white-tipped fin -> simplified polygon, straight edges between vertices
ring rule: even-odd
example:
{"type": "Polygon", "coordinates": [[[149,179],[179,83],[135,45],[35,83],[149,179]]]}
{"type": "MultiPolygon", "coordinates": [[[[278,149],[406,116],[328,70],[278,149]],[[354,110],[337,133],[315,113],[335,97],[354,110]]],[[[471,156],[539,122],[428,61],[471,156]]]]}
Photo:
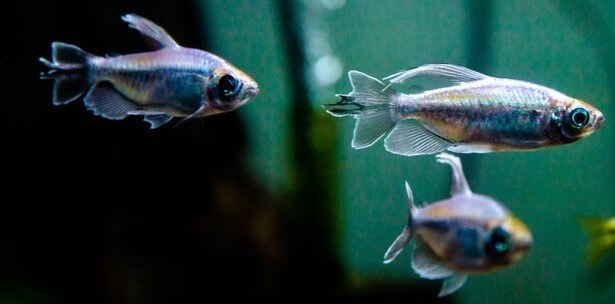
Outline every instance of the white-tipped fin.
{"type": "Polygon", "coordinates": [[[155,114],[153,115],[145,115],[143,120],[149,123],[150,123],[150,129],[155,129],[167,123],[172,120],[173,117],[165,114],[155,114]]]}
{"type": "Polygon", "coordinates": [[[412,262],[411,264],[413,269],[420,277],[428,279],[440,279],[454,275],[455,273],[441,263],[439,259],[435,254],[420,237],[414,239],[415,248],[412,257],[412,262]]]}
{"type": "Polygon", "coordinates": [[[446,278],[443,282],[443,284],[441,289],[438,295],[438,297],[443,297],[452,294],[464,285],[467,279],[468,275],[460,274],[456,274],[446,278]]]}
{"type": "Polygon", "coordinates": [[[395,240],[385,253],[383,263],[387,264],[393,261],[403,250],[407,245],[412,238],[412,234],[409,227],[405,227],[401,234],[395,240]]]}
{"type": "Polygon", "coordinates": [[[408,182],[406,180],[405,182],[405,187],[408,200],[408,203],[411,214],[411,216],[414,216],[416,213],[418,209],[414,202],[413,195],[411,188],[408,182]]]}
{"type": "Polygon", "coordinates": [[[137,110],[137,106],[129,100],[113,89],[98,84],[93,86],[84,98],[84,103],[87,109],[93,111],[95,115],[99,115],[105,118],[115,120],[123,119],[127,116],[132,114],[131,112],[137,110]]]}
{"type": "Polygon", "coordinates": [[[392,153],[409,156],[428,154],[432,154],[444,151],[454,143],[430,131],[418,121],[410,120],[402,120],[397,124],[393,130],[385,139],[385,146],[386,150],[392,153]]]}
{"type": "Polygon", "coordinates": [[[398,93],[391,89],[386,88],[384,84],[379,80],[361,72],[357,71],[349,71],[348,76],[354,91],[346,95],[337,95],[342,98],[339,102],[332,104],[325,105],[327,112],[335,116],[341,116],[350,115],[356,118],[352,147],[356,149],[361,149],[371,146],[393,128],[396,122],[392,115],[391,108],[391,104],[398,93]]]}
{"type": "Polygon", "coordinates": [[[127,14],[122,16],[122,20],[128,23],[130,27],[139,31],[142,36],[156,49],[171,48],[176,48],[180,47],[170,35],[161,27],[157,25],[151,21],[135,14],[127,14]]]}
{"type": "Polygon", "coordinates": [[[436,156],[437,161],[441,163],[445,163],[450,165],[452,170],[451,196],[460,195],[471,195],[472,193],[465,177],[460,159],[457,157],[447,153],[441,153],[436,156]]]}
{"type": "Polygon", "coordinates": [[[420,76],[441,79],[448,82],[451,85],[456,85],[462,83],[476,81],[490,77],[488,76],[464,67],[448,64],[428,64],[411,69],[399,72],[384,78],[392,83],[402,83],[420,76]]]}

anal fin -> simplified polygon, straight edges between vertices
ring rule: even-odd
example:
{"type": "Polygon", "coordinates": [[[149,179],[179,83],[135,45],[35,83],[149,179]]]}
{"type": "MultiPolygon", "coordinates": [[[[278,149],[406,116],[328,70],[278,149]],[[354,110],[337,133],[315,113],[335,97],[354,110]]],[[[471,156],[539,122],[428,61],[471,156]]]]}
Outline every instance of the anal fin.
{"type": "Polygon", "coordinates": [[[123,119],[139,108],[136,105],[114,89],[103,85],[99,83],[92,87],[85,97],[84,99],[84,103],[87,109],[93,111],[95,115],[98,115],[108,119],[117,120],[123,119]]]}
{"type": "Polygon", "coordinates": [[[442,264],[436,255],[420,237],[416,237],[414,240],[415,248],[412,257],[412,262],[411,264],[414,271],[423,278],[430,279],[440,279],[454,275],[454,272],[442,264]]]}
{"type": "Polygon", "coordinates": [[[452,142],[434,133],[428,129],[419,122],[414,120],[407,119],[399,122],[385,139],[385,146],[386,150],[392,153],[409,156],[428,154],[432,154],[444,151],[452,145],[452,142]]]}

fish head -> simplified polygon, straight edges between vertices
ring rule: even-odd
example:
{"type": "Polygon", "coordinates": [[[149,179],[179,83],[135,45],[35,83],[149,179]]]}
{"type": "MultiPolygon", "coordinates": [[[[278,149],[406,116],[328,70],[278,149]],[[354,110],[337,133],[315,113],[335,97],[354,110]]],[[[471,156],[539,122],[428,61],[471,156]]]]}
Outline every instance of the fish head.
{"type": "Polygon", "coordinates": [[[605,119],[601,111],[589,104],[583,101],[575,99],[572,99],[560,113],[558,119],[558,123],[561,134],[565,142],[571,142],[588,136],[601,127],[605,119]]]}
{"type": "Polygon", "coordinates": [[[533,242],[532,236],[530,231],[525,224],[515,217],[509,214],[507,214],[504,220],[492,226],[485,236],[484,243],[484,250],[487,258],[492,266],[503,266],[512,264],[520,260],[530,248],[533,242]]]}
{"type": "Polygon", "coordinates": [[[206,97],[210,106],[218,112],[224,112],[231,111],[241,106],[258,94],[259,90],[257,83],[246,73],[236,68],[229,64],[225,64],[214,69],[207,84],[206,97]]]}

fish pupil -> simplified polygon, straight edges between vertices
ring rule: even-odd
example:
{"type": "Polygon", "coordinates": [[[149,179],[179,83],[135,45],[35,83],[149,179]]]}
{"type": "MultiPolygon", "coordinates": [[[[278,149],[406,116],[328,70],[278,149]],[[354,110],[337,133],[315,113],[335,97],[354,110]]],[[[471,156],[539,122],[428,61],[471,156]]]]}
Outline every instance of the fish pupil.
{"type": "Polygon", "coordinates": [[[224,75],[219,79],[218,84],[218,90],[220,99],[224,101],[228,100],[237,94],[239,90],[239,83],[235,77],[231,75],[224,75]]]}
{"type": "Polygon", "coordinates": [[[495,258],[501,257],[505,256],[508,252],[510,248],[510,234],[500,227],[498,227],[493,230],[487,242],[486,250],[489,255],[495,258]]]}
{"type": "Polygon", "coordinates": [[[575,109],[571,112],[571,119],[573,126],[580,128],[584,127],[588,122],[589,118],[589,114],[586,109],[579,108],[575,109]]]}

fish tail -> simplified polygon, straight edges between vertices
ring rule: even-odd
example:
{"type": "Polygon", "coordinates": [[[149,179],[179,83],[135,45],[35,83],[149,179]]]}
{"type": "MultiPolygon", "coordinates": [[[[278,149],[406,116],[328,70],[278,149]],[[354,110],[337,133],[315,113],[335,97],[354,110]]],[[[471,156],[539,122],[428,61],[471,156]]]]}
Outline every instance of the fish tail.
{"type": "Polygon", "coordinates": [[[383,263],[387,264],[393,261],[405,248],[413,237],[412,224],[413,218],[416,213],[418,209],[414,202],[411,188],[407,182],[405,182],[406,193],[408,198],[408,204],[410,209],[410,213],[407,225],[402,232],[396,239],[388,249],[385,253],[383,263]]]}
{"type": "MultiPolygon", "coordinates": [[[[386,135],[385,144],[386,150],[392,153],[409,156],[438,153],[444,151],[453,145],[452,141],[433,132],[434,129],[414,119],[401,119],[397,112],[398,108],[407,106],[397,102],[402,95],[379,80],[363,73],[351,70],[348,74],[353,90],[349,95],[337,95],[342,99],[336,103],[324,105],[329,114],[339,117],[349,115],[354,117],[356,121],[352,143],[352,148],[359,149],[369,147],[386,135]]],[[[412,98],[404,95],[403,99],[412,105],[412,98]]]]}
{"type": "Polygon", "coordinates": [[[584,217],[579,220],[581,225],[586,231],[590,238],[590,243],[588,249],[588,264],[593,265],[599,262],[606,254],[613,245],[615,245],[615,219],[605,219],[593,217],[584,217]]]}
{"type": "Polygon", "coordinates": [[[385,86],[381,81],[368,75],[358,71],[350,71],[348,74],[353,90],[349,95],[337,95],[342,99],[336,103],[324,105],[329,114],[339,117],[348,115],[352,116],[357,120],[354,131],[354,136],[352,142],[352,147],[356,149],[360,149],[368,147],[372,145],[394,127],[396,122],[392,114],[391,107],[393,102],[399,94],[394,90],[385,86]]]}
{"type": "Polygon", "coordinates": [[[59,42],[52,42],[52,62],[44,58],[39,58],[39,61],[49,68],[49,71],[40,74],[42,79],[55,79],[53,98],[54,105],[63,105],[71,102],[83,94],[91,85],[87,80],[86,74],[90,64],[90,60],[95,56],[84,51],[77,46],[59,42]]]}

